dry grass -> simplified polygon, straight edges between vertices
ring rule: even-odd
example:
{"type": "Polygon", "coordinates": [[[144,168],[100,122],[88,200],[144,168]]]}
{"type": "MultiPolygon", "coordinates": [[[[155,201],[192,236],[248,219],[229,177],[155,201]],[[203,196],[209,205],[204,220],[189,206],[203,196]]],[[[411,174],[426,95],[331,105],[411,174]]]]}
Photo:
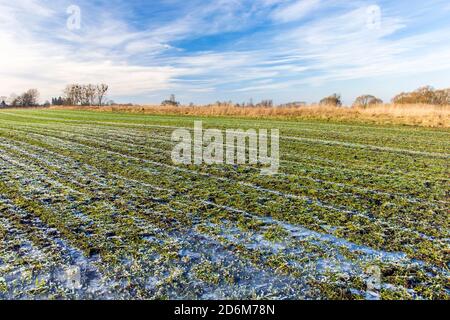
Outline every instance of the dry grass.
{"type": "Polygon", "coordinates": [[[60,109],[93,110],[101,112],[121,112],[164,115],[217,116],[228,116],[258,118],[303,119],[312,119],[332,121],[361,122],[379,124],[395,124],[446,128],[450,128],[450,106],[412,105],[380,105],[367,108],[356,108],[325,106],[312,106],[293,108],[246,108],[230,106],[190,106],[174,107],[152,106],[125,106],[91,107],[52,107],[52,109],[60,109]]]}

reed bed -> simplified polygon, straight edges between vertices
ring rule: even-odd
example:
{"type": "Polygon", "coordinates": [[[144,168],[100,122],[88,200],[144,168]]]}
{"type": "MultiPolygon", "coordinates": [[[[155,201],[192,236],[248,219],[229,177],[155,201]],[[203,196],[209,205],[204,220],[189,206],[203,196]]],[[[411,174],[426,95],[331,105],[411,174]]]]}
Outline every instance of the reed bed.
{"type": "Polygon", "coordinates": [[[183,106],[177,107],[152,105],[126,106],[119,105],[115,106],[92,106],[52,107],[51,109],[88,110],[104,112],[117,112],[136,113],[160,115],[176,115],[199,116],[224,116],[258,118],[291,119],[298,119],[331,121],[358,122],[377,124],[393,124],[445,128],[450,128],[450,106],[416,105],[379,105],[366,108],[359,108],[324,106],[313,105],[309,106],[286,108],[244,107],[211,105],[207,106],[183,106]]]}

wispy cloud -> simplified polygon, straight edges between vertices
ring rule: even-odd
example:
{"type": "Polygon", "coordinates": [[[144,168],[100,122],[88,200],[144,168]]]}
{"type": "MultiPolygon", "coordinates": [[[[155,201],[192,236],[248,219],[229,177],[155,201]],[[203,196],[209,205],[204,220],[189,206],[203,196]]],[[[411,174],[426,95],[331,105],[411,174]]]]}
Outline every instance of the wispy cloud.
{"type": "MultiPolygon", "coordinates": [[[[380,1],[380,24],[370,25],[376,17],[370,17],[367,8],[374,3],[366,1],[321,0],[229,0],[199,1],[153,1],[147,5],[139,1],[78,1],[82,14],[81,30],[69,30],[66,26],[68,1],[23,0],[15,1],[0,0],[0,43],[1,96],[36,86],[41,92],[44,99],[60,94],[66,84],[76,82],[106,82],[110,84],[113,99],[156,102],[171,91],[178,92],[186,99],[201,101],[232,98],[239,99],[274,96],[281,100],[297,100],[291,95],[299,87],[315,86],[315,99],[335,88],[340,81],[346,86],[352,86],[351,81],[388,78],[393,76],[406,78],[432,72],[444,73],[450,69],[450,45],[448,41],[449,20],[445,8],[446,1],[431,0],[425,4],[414,1],[409,4],[409,8],[396,2],[380,1]]],[[[444,80],[440,76],[435,82],[439,84],[444,80]]]]}
{"type": "Polygon", "coordinates": [[[275,10],[272,14],[273,19],[277,21],[285,22],[289,22],[299,20],[303,18],[312,12],[319,7],[322,1],[320,0],[298,0],[286,5],[281,6],[275,10]]]}

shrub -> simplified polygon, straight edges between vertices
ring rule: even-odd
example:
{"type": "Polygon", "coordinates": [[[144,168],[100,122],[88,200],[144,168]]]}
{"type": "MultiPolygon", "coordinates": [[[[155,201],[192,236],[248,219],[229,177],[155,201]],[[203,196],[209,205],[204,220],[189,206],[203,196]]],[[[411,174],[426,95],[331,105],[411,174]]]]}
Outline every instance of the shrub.
{"type": "Polygon", "coordinates": [[[36,106],[40,103],[38,102],[39,98],[39,94],[38,90],[35,89],[31,89],[17,97],[13,97],[11,101],[11,105],[15,107],[31,107],[36,106]]]}
{"type": "Polygon", "coordinates": [[[175,95],[172,94],[169,99],[162,102],[161,105],[164,106],[172,106],[176,107],[180,105],[180,103],[176,101],[175,95]]]}
{"type": "Polygon", "coordinates": [[[394,97],[391,101],[395,104],[419,104],[442,105],[450,105],[450,89],[435,90],[432,86],[426,86],[418,89],[412,92],[404,92],[394,97]]]}
{"type": "Polygon", "coordinates": [[[334,94],[330,96],[325,98],[320,101],[320,105],[337,106],[342,106],[341,95],[337,94],[334,94]]]}
{"type": "Polygon", "coordinates": [[[362,95],[356,99],[353,105],[353,107],[366,108],[370,106],[375,105],[383,104],[383,100],[379,99],[372,95],[362,95]]]}

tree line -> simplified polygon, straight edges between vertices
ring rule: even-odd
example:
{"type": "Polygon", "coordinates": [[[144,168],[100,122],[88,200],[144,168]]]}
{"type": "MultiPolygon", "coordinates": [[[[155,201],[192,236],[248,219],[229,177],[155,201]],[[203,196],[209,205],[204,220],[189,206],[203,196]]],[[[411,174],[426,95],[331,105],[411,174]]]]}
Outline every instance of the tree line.
{"type": "MultiPolygon", "coordinates": [[[[417,104],[440,105],[450,105],[450,88],[446,89],[437,90],[430,86],[425,86],[411,92],[403,92],[395,96],[391,101],[392,104],[417,104]]],[[[384,104],[384,101],[372,95],[363,95],[356,98],[352,106],[354,107],[365,108],[371,106],[384,104]]],[[[337,94],[334,94],[321,100],[319,105],[343,106],[341,95],[337,94]]]]}
{"type": "MultiPolygon", "coordinates": [[[[435,90],[432,86],[425,86],[427,87],[422,87],[412,92],[402,93],[396,96],[391,100],[392,104],[417,104],[440,105],[450,105],[450,89],[435,90]]],[[[371,106],[381,105],[384,104],[383,100],[373,95],[367,94],[357,97],[352,105],[353,108],[367,108],[371,106]]],[[[274,106],[273,101],[271,100],[263,100],[262,102],[254,104],[251,98],[250,103],[236,104],[230,101],[228,102],[217,102],[215,106],[253,107],[264,107],[269,108],[274,106]]],[[[319,105],[325,106],[343,107],[342,96],[335,93],[320,100],[319,105]]],[[[276,106],[282,108],[299,107],[306,106],[306,102],[292,102],[290,103],[282,104],[276,106]]]]}
{"type": "MultiPolygon", "coordinates": [[[[48,106],[52,105],[59,106],[74,106],[78,105],[85,106],[101,106],[106,104],[106,97],[109,87],[107,84],[85,84],[71,84],[65,88],[63,96],[52,98],[51,103],[47,102],[42,106],[48,106]]],[[[446,89],[436,90],[430,86],[425,86],[411,92],[403,92],[399,94],[392,99],[392,104],[418,104],[441,105],[450,105],[450,88],[446,89]]],[[[18,96],[13,93],[9,99],[5,97],[0,97],[0,107],[34,107],[39,106],[39,91],[36,89],[31,89],[18,96]]],[[[372,95],[362,95],[355,100],[352,106],[356,108],[366,108],[370,106],[381,105],[384,101],[372,95]]],[[[251,98],[250,103],[236,104],[230,101],[228,102],[217,102],[215,106],[257,107],[263,107],[270,108],[275,106],[272,100],[265,100],[255,104],[251,98]]],[[[343,106],[342,98],[340,94],[334,94],[322,99],[319,104],[339,107],[343,106]]],[[[180,102],[176,101],[175,95],[171,95],[169,99],[162,102],[162,106],[181,106],[180,102]]],[[[307,104],[304,102],[294,102],[280,105],[276,107],[300,107],[307,104]]]]}
{"type": "Polygon", "coordinates": [[[11,94],[10,98],[9,99],[5,97],[1,97],[0,101],[0,105],[3,107],[9,106],[14,107],[34,107],[39,106],[39,99],[40,95],[38,90],[36,89],[30,89],[18,96],[15,94],[11,94]]]}
{"type": "MultiPolygon", "coordinates": [[[[48,106],[52,105],[59,106],[74,106],[79,105],[88,106],[103,106],[106,102],[106,97],[109,87],[107,84],[100,84],[96,85],[90,84],[85,85],[75,84],[66,86],[62,97],[52,98],[51,104],[48,100],[41,106],[48,106]]],[[[40,106],[39,102],[40,92],[36,89],[31,89],[18,96],[12,93],[9,98],[5,97],[0,97],[0,107],[35,107],[40,106]]]]}
{"type": "Polygon", "coordinates": [[[450,105],[450,88],[447,89],[437,90],[430,86],[426,86],[418,89],[412,92],[404,92],[394,97],[391,101],[395,104],[420,104],[443,105],[450,105]]]}
{"type": "Polygon", "coordinates": [[[106,95],[109,88],[108,84],[100,84],[96,85],[92,84],[83,85],[77,84],[71,84],[66,87],[64,91],[64,98],[61,97],[52,99],[52,105],[69,105],[76,106],[74,105],[91,106],[100,106],[104,105],[106,99],[106,95]]]}

